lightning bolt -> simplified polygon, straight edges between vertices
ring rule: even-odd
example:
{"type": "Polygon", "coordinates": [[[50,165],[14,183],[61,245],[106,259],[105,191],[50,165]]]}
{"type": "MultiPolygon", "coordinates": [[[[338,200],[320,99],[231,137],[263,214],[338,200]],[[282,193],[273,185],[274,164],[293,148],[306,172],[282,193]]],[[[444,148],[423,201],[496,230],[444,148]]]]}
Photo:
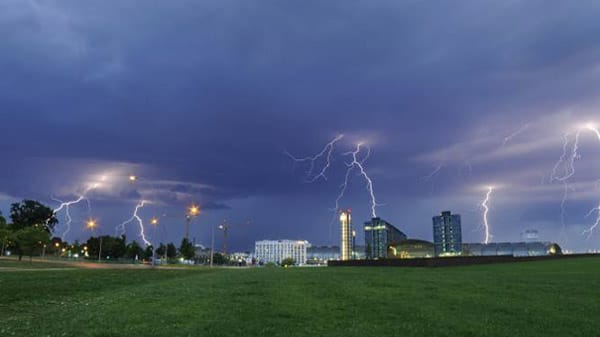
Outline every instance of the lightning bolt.
{"type": "Polygon", "coordinates": [[[493,186],[489,186],[484,199],[481,203],[481,207],[483,210],[483,219],[484,239],[484,243],[487,244],[490,242],[491,237],[490,232],[490,228],[488,219],[489,207],[489,203],[491,199],[491,195],[494,191],[494,187],[493,186]]]}
{"type": "Polygon", "coordinates": [[[432,179],[434,177],[444,168],[445,164],[441,163],[443,164],[439,164],[431,173],[426,176],[422,177],[423,182],[424,181],[428,181],[432,179]]]}
{"type": "Polygon", "coordinates": [[[331,165],[332,154],[336,143],[341,140],[345,136],[342,134],[340,134],[324,146],[320,152],[313,156],[309,156],[302,158],[298,158],[294,156],[287,151],[283,152],[289,157],[296,163],[304,163],[308,162],[309,166],[306,173],[307,181],[310,183],[314,182],[321,178],[327,180],[325,173],[331,165]],[[313,175],[317,161],[322,158],[326,159],[325,160],[325,164],[317,174],[313,175]]]}
{"type": "Polygon", "coordinates": [[[61,235],[61,240],[65,242],[66,235],[70,232],[72,221],[73,221],[70,212],[70,206],[77,204],[83,201],[86,201],[88,205],[88,210],[91,210],[91,205],[89,200],[86,196],[90,191],[99,187],[99,184],[94,184],[87,187],[81,195],[76,199],[68,201],[64,201],[54,198],[51,199],[60,203],[58,208],[54,209],[53,214],[55,215],[64,210],[66,219],[65,225],[66,227],[64,231],[61,235]]]}
{"type": "Polygon", "coordinates": [[[582,233],[583,235],[587,234],[587,239],[589,239],[598,225],[600,225],[600,205],[590,210],[590,212],[585,216],[587,217],[591,216],[595,211],[597,214],[596,219],[593,225],[582,233]]]}
{"type": "Polygon", "coordinates": [[[333,209],[331,210],[334,212],[332,222],[334,222],[340,208],[339,204],[341,200],[344,196],[349,182],[350,174],[352,171],[353,167],[349,167],[346,171],[345,176],[343,182],[340,186],[340,191],[338,195],[335,200],[335,205],[333,209]]]}
{"type": "MultiPolygon", "coordinates": [[[[575,134],[571,147],[570,133],[565,133],[563,136],[563,153],[553,168],[550,177],[550,181],[556,181],[562,183],[564,187],[563,195],[560,206],[561,210],[561,222],[563,226],[563,231],[566,227],[566,204],[569,192],[572,189],[569,183],[569,179],[574,176],[576,172],[575,167],[575,161],[580,158],[579,151],[579,143],[582,131],[590,131],[594,133],[600,142],[600,132],[596,126],[592,123],[587,123],[587,124],[579,128],[575,134]]],[[[589,233],[588,237],[596,226],[598,225],[598,220],[593,226],[583,233],[589,233]]],[[[592,209],[588,216],[596,210],[597,209],[592,209]]]]}
{"type": "Polygon", "coordinates": [[[503,141],[502,146],[503,147],[514,138],[520,134],[526,131],[530,126],[530,125],[531,124],[527,123],[523,125],[519,128],[519,129],[505,137],[503,141]]]}
{"type": "Polygon", "coordinates": [[[577,157],[578,149],[578,145],[580,132],[576,132],[575,139],[571,152],[569,156],[570,135],[566,132],[563,136],[563,151],[561,156],[553,168],[550,177],[550,182],[557,181],[563,184],[564,190],[560,205],[561,212],[560,215],[562,226],[564,231],[566,227],[566,203],[570,187],[568,180],[571,177],[575,174],[575,168],[574,163],[577,157]],[[561,167],[563,171],[561,175],[558,172],[561,167]]]}
{"type": "Polygon", "coordinates": [[[349,181],[350,173],[356,169],[358,169],[360,174],[364,179],[366,183],[366,188],[370,196],[371,212],[373,218],[377,217],[376,212],[376,207],[380,205],[377,203],[374,191],[373,184],[372,180],[367,173],[364,167],[364,164],[370,155],[370,148],[366,147],[367,151],[366,155],[361,160],[357,159],[361,151],[361,147],[365,144],[359,142],[356,146],[355,150],[343,154],[352,156],[352,161],[346,164],[347,168],[344,181],[340,187],[340,193],[335,201],[336,210],[339,209],[339,202],[343,197],[347,188],[349,181]]]}
{"type": "Polygon", "coordinates": [[[600,132],[596,126],[592,123],[587,123],[585,126],[586,129],[590,131],[594,132],[594,133],[597,137],[600,142],[600,132]]]}
{"type": "MultiPolygon", "coordinates": [[[[377,202],[374,191],[372,180],[366,171],[364,165],[370,154],[370,148],[362,143],[358,143],[353,151],[343,153],[344,156],[351,156],[352,161],[344,164],[347,166],[343,181],[339,188],[339,192],[335,200],[335,205],[332,211],[332,220],[330,223],[330,236],[333,224],[340,208],[340,202],[345,195],[353,171],[358,170],[360,175],[365,179],[366,184],[366,188],[370,196],[371,213],[372,217],[376,217],[376,207],[380,206],[377,202]],[[363,150],[363,145],[366,149],[366,153],[359,159],[363,150]]],[[[312,156],[308,156],[303,158],[298,158],[286,151],[284,153],[296,163],[308,163],[308,168],[306,172],[307,182],[312,183],[320,179],[327,180],[326,173],[332,164],[333,155],[336,143],[342,140],[344,135],[340,134],[324,146],[320,152],[312,156]],[[317,168],[317,163],[325,162],[318,172],[315,172],[317,168]]]]}
{"type": "Polygon", "coordinates": [[[146,246],[150,246],[152,244],[147,239],[145,235],[143,220],[139,217],[138,213],[139,209],[143,208],[148,201],[142,199],[136,206],[133,213],[132,217],[127,220],[116,227],[117,235],[125,235],[125,226],[129,223],[133,222],[134,220],[138,223],[140,231],[140,236],[146,246]]]}

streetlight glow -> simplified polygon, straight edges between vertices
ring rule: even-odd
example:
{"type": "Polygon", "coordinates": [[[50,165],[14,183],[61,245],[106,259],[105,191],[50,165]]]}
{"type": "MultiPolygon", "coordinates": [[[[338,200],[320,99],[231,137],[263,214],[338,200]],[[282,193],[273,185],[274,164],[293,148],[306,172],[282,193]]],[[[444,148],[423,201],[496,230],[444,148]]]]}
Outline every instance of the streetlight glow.
{"type": "Polygon", "coordinates": [[[96,220],[92,219],[89,219],[86,223],[86,227],[91,230],[93,230],[97,227],[97,223],[96,220]]]}
{"type": "Polygon", "coordinates": [[[200,213],[200,209],[197,205],[193,205],[189,207],[188,212],[189,210],[188,214],[191,216],[196,216],[200,213]]]}

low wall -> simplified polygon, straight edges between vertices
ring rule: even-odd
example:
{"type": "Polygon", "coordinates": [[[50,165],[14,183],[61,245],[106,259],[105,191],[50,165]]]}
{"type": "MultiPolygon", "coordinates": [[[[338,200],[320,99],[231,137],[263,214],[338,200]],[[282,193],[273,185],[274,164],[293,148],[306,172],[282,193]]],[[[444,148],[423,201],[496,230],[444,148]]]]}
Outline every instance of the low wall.
{"type": "Polygon", "coordinates": [[[357,260],[342,261],[328,260],[328,266],[333,267],[444,267],[502,263],[511,263],[532,261],[551,260],[585,257],[600,257],[600,254],[571,254],[567,255],[534,256],[522,257],[515,257],[511,255],[497,256],[460,256],[454,257],[432,258],[400,259],[357,260]]]}

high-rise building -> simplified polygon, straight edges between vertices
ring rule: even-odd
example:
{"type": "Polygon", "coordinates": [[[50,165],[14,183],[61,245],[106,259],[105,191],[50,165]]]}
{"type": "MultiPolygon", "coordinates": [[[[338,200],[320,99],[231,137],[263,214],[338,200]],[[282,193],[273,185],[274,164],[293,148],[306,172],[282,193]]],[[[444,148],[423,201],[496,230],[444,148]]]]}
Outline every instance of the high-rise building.
{"type": "Polygon", "coordinates": [[[306,241],[282,240],[264,240],[255,242],[255,251],[254,256],[257,261],[263,263],[275,263],[280,264],[285,258],[291,258],[295,260],[297,264],[302,265],[306,263],[307,257],[307,248],[311,245],[306,241]]]}
{"type": "Polygon", "coordinates": [[[434,250],[436,256],[455,255],[461,255],[462,249],[461,218],[459,214],[453,214],[449,211],[443,211],[440,216],[435,216],[432,218],[433,222],[433,232],[434,250]]]}
{"type": "Polygon", "coordinates": [[[388,222],[378,217],[377,216],[364,224],[365,238],[365,254],[367,259],[386,258],[388,257],[388,248],[393,245],[397,244],[407,239],[406,235],[388,222]]]}
{"type": "Polygon", "coordinates": [[[348,209],[340,212],[340,260],[344,261],[352,259],[353,243],[352,219],[351,215],[351,211],[352,210],[348,209]]]}

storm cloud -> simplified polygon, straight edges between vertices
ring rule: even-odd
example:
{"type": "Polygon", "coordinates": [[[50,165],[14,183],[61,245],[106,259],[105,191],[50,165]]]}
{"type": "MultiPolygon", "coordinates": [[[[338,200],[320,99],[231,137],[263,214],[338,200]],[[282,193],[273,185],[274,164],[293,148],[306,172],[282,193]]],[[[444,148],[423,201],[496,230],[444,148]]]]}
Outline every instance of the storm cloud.
{"type": "MultiPolygon", "coordinates": [[[[139,198],[151,200],[144,215],[175,214],[161,240],[178,240],[183,230],[183,212],[190,202],[205,206],[191,233],[207,245],[211,227],[224,219],[245,224],[231,231],[232,247],[248,249],[256,238],[298,238],[321,244],[335,244],[337,231],[331,221],[333,206],[349,157],[342,155],[363,140],[373,150],[365,166],[373,178],[380,214],[412,237],[431,239],[431,216],[447,208],[463,214],[466,241],[481,241],[479,201],[486,185],[497,185],[490,213],[493,240],[518,240],[522,229],[537,228],[545,240],[558,241],[570,249],[598,248],[600,233],[588,239],[580,233],[594,222],[595,216],[585,216],[599,201],[598,178],[600,143],[591,133],[583,132],[564,226],[559,215],[564,186],[550,179],[550,172],[562,154],[565,134],[572,138],[583,123],[600,120],[597,107],[600,84],[600,6],[599,2],[499,1],[222,1],[7,1],[0,2],[0,153],[0,207],[6,214],[9,202],[28,197],[52,204],[52,196],[63,199],[81,194],[88,185],[106,176],[105,185],[89,193],[94,215],[100,217],[107,233],[128,217],[139,198]],[[300,156],[315,154],[340,132],[347,136],[337,145],[327,179],[307,185],[301,167],[296,167],[284,151],[300,156]],[[127,180],[129,174],[140,177],[134,185],[127,180]]],[[[369,200],[360,177],[353,176],[342,206],[353,208],[357,227],[370,216],[369,200]]],[[[88,211],[83,206],[74,216],[82,221],[88,211]]],[[[87,236],[81,229],[74,229],[73,239],[87,236]]]]}

